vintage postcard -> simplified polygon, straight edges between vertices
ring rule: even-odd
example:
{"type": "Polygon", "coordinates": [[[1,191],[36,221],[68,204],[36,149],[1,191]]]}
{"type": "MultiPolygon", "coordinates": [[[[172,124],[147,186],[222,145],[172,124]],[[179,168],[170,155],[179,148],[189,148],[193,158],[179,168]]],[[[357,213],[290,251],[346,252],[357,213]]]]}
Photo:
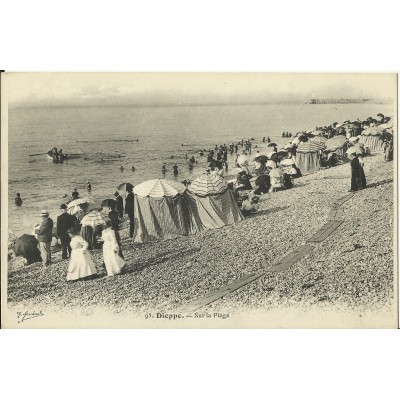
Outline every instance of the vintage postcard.
{"type": "Polygon", "coordinates": [[[1,323],[4,328],[398,328],[397,189],[397,74],[391,73],[19,73],[1,73],[1,323]]]}

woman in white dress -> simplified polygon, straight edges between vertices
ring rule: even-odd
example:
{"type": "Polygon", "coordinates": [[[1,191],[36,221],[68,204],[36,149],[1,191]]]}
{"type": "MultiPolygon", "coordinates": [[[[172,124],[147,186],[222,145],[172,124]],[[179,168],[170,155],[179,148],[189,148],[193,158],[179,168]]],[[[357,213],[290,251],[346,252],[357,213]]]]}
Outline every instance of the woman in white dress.
{"type": "Polygon", "coordinates": [[[112,276],[120,273],[122,269],[125,264],[125,260],[120,256],[120,248],[117,240],[116,233],[112,228],[111,221],[107,220],[106,225],[108,226],[102,231],[103,247],[103,254],[104,262],[107,272],[107,276],[112,276]]]}
{"type": "Polygon", "coordinates": [[[68,233],[71,238],[70,246],[72,250],[71,255],[67,276],[67,281],[75,281],[79,279],[86,278],[97,274],[97,270],[90,254],[88,250],[88,244],[81,236],[77,234],[73,228],[68,230],[68,233]]]}

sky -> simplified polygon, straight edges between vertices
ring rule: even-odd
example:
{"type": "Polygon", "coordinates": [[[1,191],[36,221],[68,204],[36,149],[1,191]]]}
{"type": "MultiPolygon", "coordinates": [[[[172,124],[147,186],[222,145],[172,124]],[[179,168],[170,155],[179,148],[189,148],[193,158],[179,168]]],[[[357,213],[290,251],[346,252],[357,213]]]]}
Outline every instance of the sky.
{"type": "Polygon", "coordinates": [[[344,73],[340,74],[296,73],[261,73],[256,73],[6,73],[4,87],[10,106],[58,106],[62,105],[79,106],[166,105],[192,104],[259,103],[286,102],[288,101],[301,102],[314,96],[318,98],[392,98],[396,97],[397,79],[396,74],[366,74],[344,73]]]}

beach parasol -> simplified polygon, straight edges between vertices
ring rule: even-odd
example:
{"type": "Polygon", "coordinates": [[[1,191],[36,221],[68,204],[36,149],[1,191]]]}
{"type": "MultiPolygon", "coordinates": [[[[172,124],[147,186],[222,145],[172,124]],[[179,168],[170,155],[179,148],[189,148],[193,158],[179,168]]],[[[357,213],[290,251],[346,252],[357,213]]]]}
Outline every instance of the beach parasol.
{"type": "Polygon", "coordinates": [[[314,136],[323,135],[323,131],[319,130],[315,130],[315,131],[310,132],[310,135],[314,136]]]}
{"type": "Polygon", "coordinates": [[[67,204],[67,209],[77,206],[81,205],[82,204],[89,204],[90,201],[89,198],[79,198],[72,201],[67,204]]]}
{"type": "Polygon", "coordinates": [[[323,150],[326,147],[325,144],[321,143],[309,142],[301,142],[297,148],[297,152],[307,153],[311,152],[315,152],[319,150],[323,150]]]}
{"type": "Polygon", "coordinates": [[[281,178],[283,176],[283,172],[278,168],[276,168],[272,169],[269,173],[269,176],[272,178],[281,178]]]}
{"type": "Polygon", "coordinates": [[[393,127],[393,123],[391,122],[387,123],[385,123],[377,126],[378,129],[382,130],[389,129],[393,127]]]}
{"type": "Polygon", "coordinates": [[[81,223],[82,227],[85,226],[90,226],[94,227],[100,225],[105,225],[106,223],[103,216],[102,216],[101,212],[97,211],[91,211],[91,212],[87,214],[82,218],[81,223]]]}
{"type": "Polygon", "coordinates": [[[262,155],[258,157],[260,161],[260,163],[264,164],[268,161],[268,157],[266,155],[262,155]]]}
{"type": "Polygon", "coordinates": [[[116,200],[114,199],[106,199],[102,201],[101,204],[102,207],[109,207],[113,209],[115,209],[116,205],[116,200]]]}
{"type": "Polygon", "coordinates": [[[82,210],[82,205],[86,205],[86,208],[88,208],[90,204],[91,205],[93,206],[95,204],[88,199],[90,198],[80,198],[72,201],[67,204],[67,212],[72,215],[75,215],[78,211],[82,210]]]}
{"type": "Polygon", "coordinates": [[[135,186],[133,190],[134,194],[139,196],[146,197],[160,198],[165,197],[174,197],[179,194],[183,194],[187,188],[181,183],[176,181],[172,181],[165,179],[151,179],[153,180],[146,181],[135,186]]]}
{"type": "Polygon", "coordinates": [[[121,184],[117,186],[117,190],[128,191],[128,189],[133,189],[134,186],[130,183],[121,183],[121,184]]]}
{"type": "Polygon", "coordinates": [[[285,150],[282,149],[280,150],[276,153],[277,155],[278,156],[283,157],[287,156],[288,152],[285,150]]]}
{"type": "Polygon", "coordinates": [[[16,256],[21,256],[27,259],[28,264],[42,260],[38,247],[39,241],[32,235],[24,234],[17,239],[16,240],[14,251],[16,256]]]}
{"type": "Polygon", "coordinates": [[[383,141],[386,140],[392,140],[393,137],[391,133],[384,131],[386,132],[381,133],[379,137],[379,139],[383,141]]]}
{"type": "Polygon", "coordinates": [[[275,153],[276,155],[276,152],[274,151],[272,151],[268,153],[267,152],[266,157],[270,159],[275,153]]]}
{"type": "Polygon", "coordinates": [[[280,164],[280,165],[285,166],[291,166],[293,163],[294,165],[294,163],[293,159],[289,158],[285,158],[287,159],[283,159],[280,164]]]}
{"type": "Polygon", "coordinates": [[[362,147],[358,144],[355,145],[350,147],[349,147],[346,152],[346,155],[349,156],[353,153],[356,153],[358,155],[363,155],[364,153],[364,151],[362,147]]]}
{"type": "Polygon", "coordinates": [[[268,160],[266,164],[266,167],[272,168],[276,168],[276,162],[273,160],[268,160]]]}
{"type": "Polygon", "coordinates": [[[221,176],[208,174],[203,174],[192,181],[192,182],[189,188],[189,192],[202,196],[211,195],[220,193],[227,188],[227,183],[221,176]]]}
{"type": "Polygon", "coordinates": [[[320,136],[316,136],[312,138],[311,137],[309,141],[311,142],[322,143],[326,143],[328,139],[324,138],[326,137],[320,136]]]}
{"type": "Polygon", "coordinates": [[[306,134],[303,135],[298,137],[298,139],[300,140],[300,144],[302,142],[306,142],[310,139],[309,138],[306,134]]]}
{"type": "Polygon", "coordinates": [[[277,144],[272,142],[268,144],[267,147],[273,147],[277,146],[277,144]]]}
{"type": "Polygon", "coordinates": [[[336,136],[335,136],[332,138],[327,140],[325,144],[326,144],[326,150],[332,151],[343,147],[347,141],[347,140],[344,136],[340,135],[336,136]]]}
{"type": "Polygon", "coordinates": [[[377,126],[379,127],[373,127],[367,128],[362,131],[362,135],[367,136],[375,136],[379,135],[382,131],[382,129],[378,129],[381,127],[377,126]]]}

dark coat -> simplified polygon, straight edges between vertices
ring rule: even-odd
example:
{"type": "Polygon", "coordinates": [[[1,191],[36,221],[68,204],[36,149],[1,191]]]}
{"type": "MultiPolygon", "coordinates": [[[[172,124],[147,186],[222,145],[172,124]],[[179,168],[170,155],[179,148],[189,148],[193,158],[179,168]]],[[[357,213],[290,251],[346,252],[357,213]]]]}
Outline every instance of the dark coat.
{"type": "Polygon", "coordinates": [[[127,216],[133,216],[134,214],[134,196],[132,192],[129,192],[125,200],[125,213],[129,215],[127,216]]]}
{"type": "Polygon", "coordinates": [[[116,210],[118,213],[123,212],[124,208],[123,205],[123,200],[122,196],[118,195],[116,198],[116,210]]]}
{"type": "Polygon", "coordinates": [[[57,217],[57,237],[61,239],[62,240],[68,240],[69,236],[67,232],[68,230],[69,229],[75,226],[77,222],[75,217],[74,216],[67,213],[64,213],[57,217]]]}
{"type": "Polygon", "coordinates": [[[351,190],[353,191],[365,188],[366,186],[366,180],[363,168],[360,164],[359,160],[357,156],[356,155],[350,163],[351,167],[351,190]]]}
{"type": "Polygon", "coordinates": [[[39,228],[34,232],[37,233],[37,239],[39,242],[50,243],[52,239],[53,221],[51,218],[47,217],[42,223],[39,228]]]}

